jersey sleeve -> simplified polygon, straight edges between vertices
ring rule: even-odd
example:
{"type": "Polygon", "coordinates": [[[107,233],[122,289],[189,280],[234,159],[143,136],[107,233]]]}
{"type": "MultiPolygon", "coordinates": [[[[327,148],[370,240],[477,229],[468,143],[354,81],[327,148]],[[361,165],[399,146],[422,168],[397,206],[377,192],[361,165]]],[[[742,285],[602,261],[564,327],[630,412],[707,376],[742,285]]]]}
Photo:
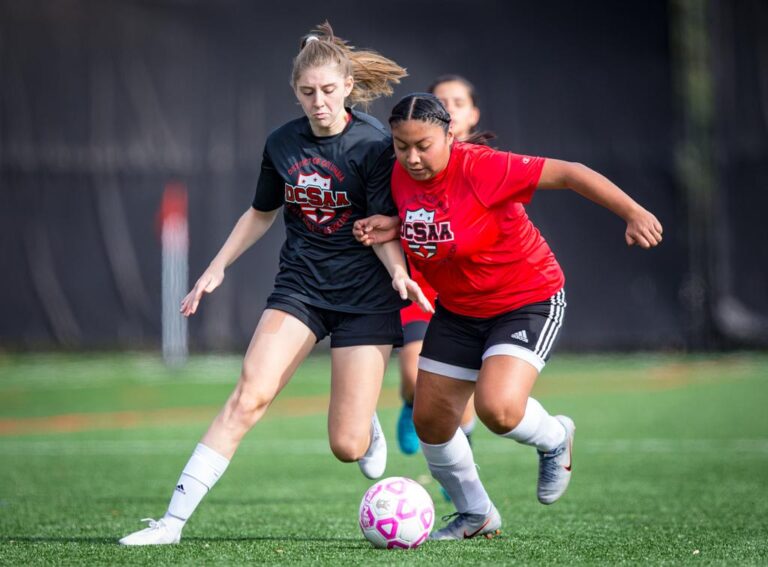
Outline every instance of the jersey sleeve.
{"type": "Polygon", "coordinates": [[[274,166],[268,152],[268,147],[265,146],[260,173],[254,198],[252,203],[252,207],[260,211],[267,212],[275,210],[284,204],[284,182],[274,166]]]}
{"type": "Polygon", "coordinates": [[[529,203],[539,182],[545,158],[522,155],[489,149],[478,153],[471,157],[469,165],[470,177],[478,199],[487,207],[492,207],[504,201],[511,200],[523,203],[529,203]]]}
{"type": "Polygon", "coordinates": [[[391,176],[394,163],[394,151],[391,144],[388,140],[383,146],[383,150],[374,155],[365,180],[367,202],[365,216],[377,214],[392,216],[397,215],[397,210],[391,192],[391,176]]]}

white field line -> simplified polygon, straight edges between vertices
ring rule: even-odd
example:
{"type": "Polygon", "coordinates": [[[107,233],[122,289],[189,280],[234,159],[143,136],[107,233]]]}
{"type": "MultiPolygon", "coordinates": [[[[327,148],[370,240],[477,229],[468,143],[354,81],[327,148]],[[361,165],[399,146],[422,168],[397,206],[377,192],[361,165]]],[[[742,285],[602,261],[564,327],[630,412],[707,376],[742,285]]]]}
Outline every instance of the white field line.
{"type": "MultiPolygon", "coordinates": [[[[176,440],[60,440],[53,441],[0,439],[0,456],[73,456],[147,455],[190,454],[197,442],[191,438],[176,440]]],[[[643,439],[578,440],[576,450],[581,453],[594,454],[627,454],[631,453],[652,454],[738,454],[768,456],[768,438],[723,440],[705,439],[643,439]]],[[[241,446],[237,453],[259,455],[310,455],[331,454],[327,440],[323,439],[304,439],[249,441],[241,446]]],[[[474,444],[477,453],[508,453],[512,456],[522,455],[524,448],[503,439],[478,440],[474,444]]]]}

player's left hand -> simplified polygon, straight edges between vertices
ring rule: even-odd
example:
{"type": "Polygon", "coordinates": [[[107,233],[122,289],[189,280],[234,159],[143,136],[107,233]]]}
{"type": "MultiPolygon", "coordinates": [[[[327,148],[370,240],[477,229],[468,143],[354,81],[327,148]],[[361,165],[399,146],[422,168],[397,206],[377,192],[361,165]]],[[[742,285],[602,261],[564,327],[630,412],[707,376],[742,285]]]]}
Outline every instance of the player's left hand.
{"type": "Polygon", "coordinates": [[[434,308],[426,297],[417,283],[406,275],[397,274],[393,279],[392,284],[393,288],[397,291],[402,299],[409,299],[417,304],[424,312],[434,314],[434,308]]]}
{"type": "Polygon", "coordinates": [[[389,217],[384,215],[377,214],[366,218],[357,220],[353,226],[353,234],[355,238],[365,246],[387,242],[398,238],[400,225],[400,219],[396,216],[389,217]]]}
{"type": "Polygon", "coordinates": [[[625,234],[625,239],[628,246],[637,245],[645,249],[657,246],[662,241],[663,227],[656,217],[651,213],[645,209],[641,209],[630,216],[627,220],[627,226],[625,234]]]}

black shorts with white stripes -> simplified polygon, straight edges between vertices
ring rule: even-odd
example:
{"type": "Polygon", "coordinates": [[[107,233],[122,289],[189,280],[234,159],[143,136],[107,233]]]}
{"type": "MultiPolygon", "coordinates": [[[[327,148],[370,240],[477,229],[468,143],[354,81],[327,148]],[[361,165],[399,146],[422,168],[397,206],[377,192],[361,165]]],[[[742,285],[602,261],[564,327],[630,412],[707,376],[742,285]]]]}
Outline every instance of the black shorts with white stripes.
{"type": "Polygon", "coordinates": [[[460,315],[448,311],[437,302],[436,311],[429,324],[418,364],[420,369],[458,379],[475,381],[484,359],[494,355],[507,355],[523,359],[541,371],[558,339],[566,308],[565,293],[562,289],[547,300],[527,305],[516,310],[489,318],[477,318],[460,315]]]}

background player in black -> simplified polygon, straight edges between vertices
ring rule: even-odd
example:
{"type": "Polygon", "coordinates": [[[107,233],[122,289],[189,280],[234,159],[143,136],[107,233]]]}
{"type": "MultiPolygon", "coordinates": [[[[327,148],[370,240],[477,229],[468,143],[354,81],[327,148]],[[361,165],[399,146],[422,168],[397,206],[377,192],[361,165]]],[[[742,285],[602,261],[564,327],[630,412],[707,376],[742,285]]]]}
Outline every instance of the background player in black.
{"type": "Polygon", "coordinates": [[[376,53],[352,50],[325,24],[313,35],[306,37],[294,62],[292,86],[306,116],[278,128],[267,140],[261,173],[252,207],[241,216],[228,239],[182,303],[182,314],[193,315],[204,293],[210,293],[222,283],[225,269],[268,230],[283,205],[287,235],[274,288],[247,350],[238,384],[184,468],[164,518],[119,541],[127,546],[178,543],[183,526],[202,499],[226,469],[243,436],[258,421],[317,341],[331,335],[332,371],[328,427],[331,449],[339,461],[358,461],[364,474],[373,479],[384,473],[387,446],[374,412],[391,347],[402,342],[399,311],[409,295],[428,310],[432,309],[417,286],[408,276],[399,242],[390,242],[373,251],[359,245],[352,234],[353,221],[376,213],[395,214],[389,186],[393,156],[391,141],[380,124],[367,115],[346,109],[344,101],[365,102],[391,92],[391,85],[406,74],[403,68],[376,53]]]}

